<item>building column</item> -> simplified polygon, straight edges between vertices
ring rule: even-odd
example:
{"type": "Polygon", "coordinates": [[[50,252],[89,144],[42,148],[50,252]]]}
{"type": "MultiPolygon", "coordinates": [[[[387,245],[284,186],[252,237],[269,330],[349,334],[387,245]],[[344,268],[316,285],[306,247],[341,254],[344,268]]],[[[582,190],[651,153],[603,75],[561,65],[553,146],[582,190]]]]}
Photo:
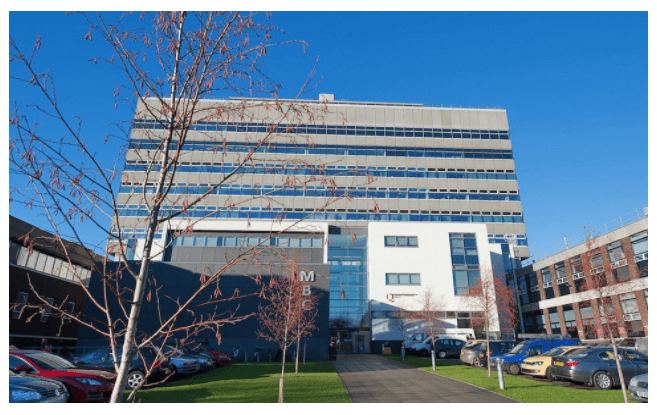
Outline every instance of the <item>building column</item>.
{"type": "Polygon", "coordinates": [[[637,303],[641,317],[644,330],[646,337],[648,336],[648,307],[643,290],[639,290],[634,292],[635,294],[637,303]]]}
{"type": "Polygon", "coordinates": [[[564,315],[563,306],[556,306],[557,310],[560,324],[561,334],[564,335],[568,333],[567,331],[565,319],[564,315]]]}
{"type": "MultiPolygon", "coordinates": [[[[548,309],[540,309],[543,315],[545,325],[545,329],[547,334],[552,334],[551,324],[549,318],[549,314],[548,309]]],[[[544,293],[541,294],[544,295],[544,293]]]]}

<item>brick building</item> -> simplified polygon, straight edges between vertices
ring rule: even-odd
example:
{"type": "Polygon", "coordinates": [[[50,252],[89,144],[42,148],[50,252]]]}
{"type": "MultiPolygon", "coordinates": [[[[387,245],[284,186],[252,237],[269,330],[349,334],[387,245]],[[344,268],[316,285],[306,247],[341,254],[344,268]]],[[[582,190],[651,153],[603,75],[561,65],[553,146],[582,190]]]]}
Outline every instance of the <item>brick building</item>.
{"type": "MultiPolygon", "coordinates": [[[[581,338],[596,338],[595,330],[587,330],[586,326],[599,327],[600,314],[596,307],[591,307],[587,301],[591,294],[582,287],[585,282],[585,275],[582,271],[581,258],[587,251],[587,245],[583,243],[518,269],[516,275],[523,332],[530,333],[566,334],[581,338]]],[[[622,311],[624,323],[619,329],[619,337],[648,337],[648,222],[647,206],[644,210],[645,215],[630,223],[596,237],[595,244],[596,251],[591,259],[592,267],[611,270],[617,281],[621,282],[619,294],[612,297],[613,308],[622,311]]]]}

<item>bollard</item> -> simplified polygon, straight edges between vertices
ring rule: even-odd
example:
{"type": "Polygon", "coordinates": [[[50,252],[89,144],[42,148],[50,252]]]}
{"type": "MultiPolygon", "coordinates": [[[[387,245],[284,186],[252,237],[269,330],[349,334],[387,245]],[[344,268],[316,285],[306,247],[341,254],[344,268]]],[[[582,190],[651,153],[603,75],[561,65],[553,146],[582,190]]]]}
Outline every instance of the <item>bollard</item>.
{"type": "Polygon", "coordinates": [[[500,390],[505,390],[505,384],[503,374],[502,366],[502,362],[500,359],[496,359],[497,364],[497,368],[499,385],[500,390]]]}
{"type": "Polygon", "coordinates": [[[436,371],[436,365],[435,354],[435,350],[432,349],[431,353],[432,367],[433,371],[436,371]]]}

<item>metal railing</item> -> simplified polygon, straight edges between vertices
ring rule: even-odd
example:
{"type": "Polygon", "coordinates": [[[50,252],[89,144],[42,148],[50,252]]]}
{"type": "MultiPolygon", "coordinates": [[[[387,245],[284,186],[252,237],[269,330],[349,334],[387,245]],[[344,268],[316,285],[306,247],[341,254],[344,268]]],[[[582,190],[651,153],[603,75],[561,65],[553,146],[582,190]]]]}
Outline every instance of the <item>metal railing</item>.
{"type": "Polygon", "coordinates": [[[523,267],[551,256],[563,251],[584,243],[590,239],[595,238],[647,217],[647,206],[643,206],[599,226],[589,228],[585,231],[573,237],[564,238],[564,242],[542,251],[530,257],[522,262],[523,267]]]}

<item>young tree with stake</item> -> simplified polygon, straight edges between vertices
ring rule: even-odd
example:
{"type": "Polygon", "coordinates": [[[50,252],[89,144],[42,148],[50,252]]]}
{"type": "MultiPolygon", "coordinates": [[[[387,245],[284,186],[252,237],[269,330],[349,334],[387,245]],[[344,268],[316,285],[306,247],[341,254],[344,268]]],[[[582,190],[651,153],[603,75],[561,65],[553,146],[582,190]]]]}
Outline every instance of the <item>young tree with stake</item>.
{"type": "Polygon", "coordinates": [[[436,371],[435,350],[435,342],[438,335],[443,334],[448,326],[448,324],[445,320],[445,306],[442,299],[437,298],[432,289],[428,288],[422,292],[419,298],[419,310],[413,312],[409,317],[419,320],[423,325],[427,333],[431,339],[431,350],[432,370],[436,371]]]}
{"type": "MultiPolygon", "coordinates": [[[[589,301],[594,313],[598,318],[594,319],[592,323],[586,326],[586,330],[594,331],[596,337],[601,338],[609,342],[612,346],[615,364],[619,375],[624,402],[628,403],[625,379],[626,374],[623,372],[617,339],[627,336],[624,318],[624,311],[618,299],[619,295],[641,289],[640,280],[620,277],[615,269],[609,261],[603,257],[603,249],[605,245],[597,238],[593,237],[591,230],[585,230],[588,237],[585,244],[586,250],[581,256],[581,268],[584,275],[585,281],[580,288],[581,295],[589,301]]],[[[596,387],[606,389],[613,385],[613,379],[608,372],[601,371],[593,374],[593,383],[596,387]]]]}
{"type": "Polygon", "coordinates": [[[494,267],[488,269],[482,269],[481,275],[475,286],[469,288],[469,292],[465,297],[465,303],[475,310],[479,313],[479,318],[473,318],[473,328],[478,331],[481,330],[486,333],[486,350],[488,377],[491,378],[490,340],[490,332],[494,327],[501,331],[504,329],[515,329],[518,323],[518,314],[515,288],[505,284],[503,273],[497,272],[494,267]]]}

